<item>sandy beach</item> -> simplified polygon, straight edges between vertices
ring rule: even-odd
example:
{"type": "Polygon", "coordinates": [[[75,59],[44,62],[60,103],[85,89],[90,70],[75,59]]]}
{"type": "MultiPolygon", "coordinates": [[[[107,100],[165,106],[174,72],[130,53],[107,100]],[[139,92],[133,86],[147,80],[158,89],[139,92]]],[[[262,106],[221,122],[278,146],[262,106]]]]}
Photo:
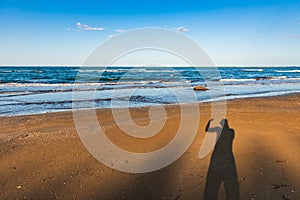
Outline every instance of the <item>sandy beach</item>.
{"type": "MultiPolygon", "coordinates": [[[[196,137],[190,148],[178,160],[167,167],[154,172],[142,174],[132,174],[116,171],[102,164],[89,154],[78,137],[71,112],[54,113],[0,118],[0,199],[131,199],[170,199],[174,200],[189,199],[204,199],[205,187],[207,195],[214,196],[218,195],[218,199],[226,199],[225,194],[237,194],[242,199],[300,199],[300,105],[299,100],[300,94],[284,96],[260,98],[238,99],[227,102],[227,118],[229,127],[234,130],[235,136],[232,142],[232,152],[229,163],[221,166],[214,163],[220,161],[211,160],[212,156],[222,157],[222,151],[212,152],[203,159],[198,159],[198,153],[205,135],[205,127],[210,117],[210,105],[206,103],[200,103],[201,117],[196,137]],[[227,182],[234,179],[236,173],[238,185],[223,188],[223,182],[218,189],[217,181],[227,182]],[[207,176],[209,169],[212,176],[207,176]],[[228,168],[233,171],[228,174],[228,168]],[[214,171],[218,174],[215,178],[214,171]]],[[[157,135],[148,139],[136,139],[124,134],[114,123],[110,109],[101,109],[97,111],[100,123],[111,141],[125,150],[136,152],[148,152],[158,149],[167,144],[177,131],[180,120],[179,106],[166,106],[168,119],[162,131],[157,135]]],[[[148,108],[135,108],[130,111],[137,124],[146,124],[149,120],[148,115],[148,108]]]]}

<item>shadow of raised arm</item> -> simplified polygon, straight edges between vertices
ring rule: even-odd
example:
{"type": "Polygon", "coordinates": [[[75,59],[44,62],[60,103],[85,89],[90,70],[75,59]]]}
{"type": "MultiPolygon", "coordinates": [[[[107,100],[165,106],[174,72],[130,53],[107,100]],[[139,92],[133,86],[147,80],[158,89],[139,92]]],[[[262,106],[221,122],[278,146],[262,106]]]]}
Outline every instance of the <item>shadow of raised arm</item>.
{"type": "Polygon", "coordinates": [[[211,122],[215,119],[210,119],[207,124],[205,130],[207,132],[217,132],[218,133],[222,131],[219,129],[223,129],[220,127],[210,127],[211,122]]]}

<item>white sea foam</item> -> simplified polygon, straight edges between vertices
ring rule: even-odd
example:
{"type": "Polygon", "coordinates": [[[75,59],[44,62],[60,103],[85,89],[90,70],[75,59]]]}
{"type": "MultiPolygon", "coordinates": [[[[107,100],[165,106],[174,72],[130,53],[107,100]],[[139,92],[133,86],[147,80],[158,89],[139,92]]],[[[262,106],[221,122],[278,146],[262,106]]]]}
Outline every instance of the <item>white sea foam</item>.
{"type": "Polygon", "coordinates": [[[62,87],[75,86],[94,86],[105,85],[105,83],[55,83],[51,84],[47,83],[0,83],[0,87],[59,87],[64,86],[62,87]]]}
{"type": "Polygon", "coordinates": [[[300,73],[300,70],[275,70],[275,72],[286,73],[300,73]]]}
{"type": "Polygon", "coordinates": [[[99,70],[101,69],[96,70],[95,68],[94,70],[88,69],[81,69],[77,71],[80,72],[86,73],[91,72],[103,72],[106,70],[103,69],[99,70]]]}
{"type": "Polygon", "coordinates": [[[220,79],[220,82],[239,82],[250,81],[254,81],[257,79],[220,79]]]}
{"type": "Polygon", "coordinates": [[[278,80],[287,79],[287,76],[280,76],[276,77],[271,77],[270,80],[278,80]]]}
{"type": "Polygon", "coordinates": [[[261,72],[265,70],[261,69],[242,69],[242,71],[251,72],[261,72]]]}

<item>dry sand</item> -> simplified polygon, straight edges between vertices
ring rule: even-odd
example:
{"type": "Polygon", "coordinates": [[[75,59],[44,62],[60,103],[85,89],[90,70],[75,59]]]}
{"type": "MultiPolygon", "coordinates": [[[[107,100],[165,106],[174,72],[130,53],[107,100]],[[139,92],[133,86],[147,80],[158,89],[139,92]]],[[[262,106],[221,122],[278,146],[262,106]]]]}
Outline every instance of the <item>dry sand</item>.
{"type": "MultiPolygon", "coordinates": [[[[228,173],[227,164],[223,165],[210,164],[212,153],[202,159],[198,159],[198,153],[205,134],[205,127],[210,117],[210,104],[200,104],[201,114],[198,131],[194,142],[185,154],[170,166],[154,172],[142,174],[132,174],[120,172],[105,166],[99,162],[85,149],[76,132],[71,112],[27,116],[7,117],[0,118],[0,199],[21,199],[25,198],[34,199],[115,199],[203,199],[206,184],[210,181],[213,186],[217,186],[215,179],[207,180],[208,168],[213,172],[217,166],[218,174],[215,178],[225,175],[222,180],[226,182],[234,179],[234,174],[228,173]]],[[[238,185],[224,189],[223,183],[219,189],[206,191],[212,195],[218,194],[218,199],[225,199],[225,194],[240,193],[240,199],[300,199],[300,105],[299,100],[300,94],[286,96],[232,100],[227,105],[227,116],[229,127],[234,129],[235,135],[232,147],[234,160],[229,160],[229,166],[235,160],[238,185]]],[[[136,139],[124,134],[115,125],[109,109],[98,110],[99,120],[112,142],[126,150],[137,152],[150,152],[167,144],[177,131],[180,120],[179,110],[178,106],[167,106],[168,120],[162,131],[157,135],[148,139],[136,139]]],[[[132,109],[131,114],[138,124],[148,124],[147,108],[132,109]]]]}

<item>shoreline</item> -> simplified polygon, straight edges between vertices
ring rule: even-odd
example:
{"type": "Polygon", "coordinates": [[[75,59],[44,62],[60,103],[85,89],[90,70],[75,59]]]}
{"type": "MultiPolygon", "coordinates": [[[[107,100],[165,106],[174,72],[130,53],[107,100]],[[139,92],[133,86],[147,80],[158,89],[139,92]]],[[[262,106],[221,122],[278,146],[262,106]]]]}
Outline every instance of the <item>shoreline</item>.
{"type": "MultiPolygon", "coordinates": [[[[0,199],[6,199],[33,198],[58,199],[119,199],[202,199],[208,180],[207,174],[209,169],[213,169],[210,159],[213,155],[213,151],[201,160],[197,157],[205,135],[205,128],[211,112],[210,103],[198,103],[201,113],[196,137],[187,151],[176,161],[167,167],[154,172],[139,174],[129,174],[114,170],[100,163],[86,150],[78,136],[74,125],[72,112],[66,112],[7,117],[0,117],[0,182],[0,199]]],[[[281,198],[300,199],[300,176],[300,157],[297,153],[300,149],[300,112],[299,93],[296,94],[272,97],[237,99],[227,101],[227,111],[226,116],[230,128],[234,130],[235,134],[232,146],[232,152],[235,162],[238,179],[238,188],[224,189],[223,184],[218,191],[219,199],[225,199],[225,192],[240,192],[241,199],[276,199],[281,198]]],[[[123,132],[115,125],[110,109],[100,109],[96,111],[100,125],[105,129],[107,137],[119,147],[132,152],[150,152],[166,145],[174,137],[180,123],[179,105],[165,105],[168,118],[162,131],[148,139],[134,139],[123,132]]],[[[130,109],[133,120],[139,125],[147,125],[149,121],[148,113],[149,107],[130,109]]],[[[221,167],[218,171],[225,173],[226,169],[221,167]]]]}
{"type": "Polygon", "coordinates": [[[149,67],[146,66],[136,69],[129,67],[117,67],[105,70],[100,68],[86,69],[79,70],[76,68],[58,68],[55,70],[49,67],[34,68],[0,68],[0,73],[3,77],[0,87],[0,94],[2,98],[0,116],[14,116],[29,115],[41,113],[69,111],[74,108],[83,108],[92,106],[85,104],[86,100],[93,102],[97,108],[123,107],[126,106],[135,107],[167,104],[168,105],[180,102],[184,103],[228,100],[236,98],[248,98],[264,96],[274,96],[300,92],[300,86],[299,67],[263,68],[241,68],[227,67],[216,70],[201,68],[196,69],[192,67],[179,68],[157,67],[149,67]],[[196,92],[192,93],[195,86],[205,86],[212,91],[209,92],[196,92]],[[86,97],[85,94],[90,94],[94,97],[86,97]],[[129,97],[127,92],[134,92],[129,97]],[[79,98],[74,100],[74,93],[79,98]],[[78,78],[80,78],[85,77],[83,81],[78,78]],[[71,104],[75,100],[77,104],[71,104]],[[130,104],[127,104],[130,98],[130,104]],[[213,95],[216,90],[217,94],[213,95]]]}
{"type": "MultiPolygon", "coordinates": [[[[136,109],[153,107],[158,106],[164,106],[162,107],[169,106],[176,106],[192,104],[206,104],[222,102],[226,102],[226,104],[229,102],[239,100],[255,99],[270,98],[283,97],[287,96],[292,96],[296,95],[296,96],[300,94],[300,92],[290,92],[292,93],[275,95],[269,96],[251,97],[233,98],[235,99],[221,100],[210,101],[208,100],[206,101],[188,103],[166,104],[157,105],[147,106],[143,106],[129,107],[130,109],[136,109]]],[[[89,109],[72,109],[68,110],[58,111],[53,111],[42,113],[28,114],[14,115],[0,116],[0,120],[3,118],[22,117],[30,117],[39,115],[58,114],[69,113],[73,113],[74,111],[89,110],[89,109]]],[[[99,108],[91,109],[92,110],[100,111],[101,110],[109,110],[113,108],[107,108],[105,107],[103,108],[99,108]]],[[[117,108],[114,108],[115,109],[124,109],[129,108],[127,107],[121,107],[117,108]]]]}

